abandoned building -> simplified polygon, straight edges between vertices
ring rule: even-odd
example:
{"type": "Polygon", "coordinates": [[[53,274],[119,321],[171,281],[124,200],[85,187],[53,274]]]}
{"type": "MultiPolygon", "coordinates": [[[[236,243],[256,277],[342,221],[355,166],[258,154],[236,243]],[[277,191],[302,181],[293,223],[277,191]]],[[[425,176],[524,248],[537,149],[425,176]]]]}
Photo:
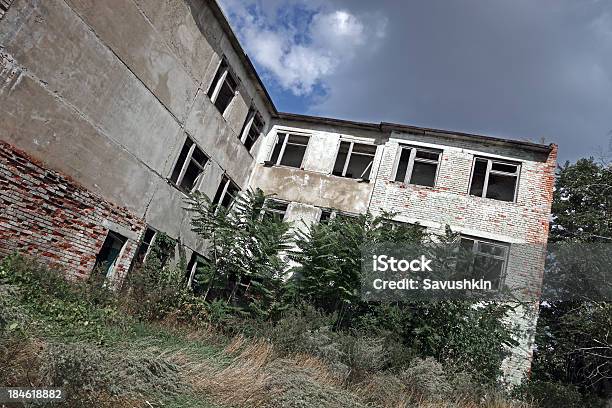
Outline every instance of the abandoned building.
{"type": "MultiPolygon", "coordinates": [[[[276,195],[275,210],[288,221],[320,222],[339,214],[395,212],[397,222],[418,223],[433,232],[443,232],[446,225],[465,236],[477,253],[483,244],[490,246],[509,280],[542,273],[541,259],[519,269],[512,260],[513,244],[546,244],[556,161],[556,146],[387,123],[366,123],[278,112],[217,3],[213,0],[0,0],[0,257],[18,251],[61,265],[77,276],[86,276],[102,261],[107,261],[109,277],[120,282],[135,262],[140,261],[160,230],[183,243],[192,269],[205,252],[204,244],[190,229],[190,214],[183,209],[187,192],[201,191],[216,203],[227,206],[239,192],[253,186],[276,195]]],[[[530,340],[529,335],[503,367],[509,378],[519,379],[529,366],[530,340]]]]}

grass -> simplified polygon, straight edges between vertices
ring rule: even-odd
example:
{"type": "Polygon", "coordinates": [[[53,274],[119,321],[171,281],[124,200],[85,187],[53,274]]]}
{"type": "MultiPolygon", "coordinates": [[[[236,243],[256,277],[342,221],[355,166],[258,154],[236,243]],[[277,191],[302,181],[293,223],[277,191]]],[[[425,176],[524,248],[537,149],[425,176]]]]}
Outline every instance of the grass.
{"type": "MultiPolygon", "coordinates": [[[[305,353],[279,353],[274,344],[262,339],[249,339],[239,335],[229,338],[205,326],[194,327],[172,322],[153,322],[139,321],[123,312],[120,305],[103,300],[99,302],[86,292],[76,292],[62,280],[47,281],[41,286],[27,272],[24,279],[7,278],[7,270],[0,272],[0,384],[11,386],[39,386],[60,385],[66,389],[69,399],[63,406],[138,407],[271,408],[304,408],[309,407],[354,408],[376,407],[393,408],[531,408],[529,404],[511,402],[499,396],[491,395],[477,401],[465,395],[437,397],[423,390],[428,389],[437,390],[436,382],[443,380],[438,373],[432,374],[431,385],[424,386],[425,381],[388,372],[373,372],[355,381],[350,381],[321,358],[305,353]]],[[[36,264],[14,265],[13,269],[38,269],[36,264]]],[[[40,269],[37,276],[46,276],[50,272],[40,269]]]]}

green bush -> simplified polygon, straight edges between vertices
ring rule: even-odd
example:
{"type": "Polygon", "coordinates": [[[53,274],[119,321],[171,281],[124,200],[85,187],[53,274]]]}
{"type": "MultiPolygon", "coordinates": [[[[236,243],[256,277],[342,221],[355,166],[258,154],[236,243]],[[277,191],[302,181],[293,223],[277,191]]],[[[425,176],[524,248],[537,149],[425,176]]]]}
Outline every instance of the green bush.
{"type": "Polygon", "coordinates": [[[514,393],[527,401],[534,401],[542,408],[581,408],[587,406],[594,408],[597,405],[585,405],[581,394],[576,386],[558,383],[541,381],[525,381],[522,385],[514,390],[514,393]]]}
{"type": "Polygon", "coordinates": [[[34,260],[18,255],[13,255],[3,259],[0,263],[0,279],[6,283],[14,285],[18,288],[15,292],[20,302],[30,313],[34,314],[43,325],[41,329],[49,331],[59,335],[92,337],[100,339],[103,335],[104,327],[110,323],[116,323],[121,320],[121,315],[118,310],[116,296],[99,282],[93,278],[86,281],[68,281],[62,271],[50,268],[34,260]]]}

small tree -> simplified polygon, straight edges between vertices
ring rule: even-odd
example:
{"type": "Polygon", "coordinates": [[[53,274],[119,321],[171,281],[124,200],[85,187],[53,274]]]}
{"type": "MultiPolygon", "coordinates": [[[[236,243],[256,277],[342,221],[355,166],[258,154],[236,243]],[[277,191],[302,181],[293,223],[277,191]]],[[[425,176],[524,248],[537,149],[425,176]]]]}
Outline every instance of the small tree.
{"type": "Polygon", "coordinates": [[[188,201],[188,209],[193,212],[192,229],[210,243],[210,258],[201,269],[196,272],[194,290],[202,293],[205,299],[224,299],[230,305],[246,309],[254,315],[268,315],[276,306],[282,280],[287,269],[281,255],[290,248],[289,225],[276,217],[264,217],[266,200],[270,198],[259,189],[247,191],[239,195],[229,209],[211,203],[204,194],[194,193],[188,201]]]}

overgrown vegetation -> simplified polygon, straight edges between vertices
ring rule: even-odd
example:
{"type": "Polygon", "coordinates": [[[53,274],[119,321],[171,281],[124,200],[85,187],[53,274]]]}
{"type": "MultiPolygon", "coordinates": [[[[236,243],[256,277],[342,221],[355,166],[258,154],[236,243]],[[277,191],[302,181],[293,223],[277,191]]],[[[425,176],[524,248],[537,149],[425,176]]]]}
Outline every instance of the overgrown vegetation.
{"type": "MultiPolygon", "coordinates": [[[[481,385],[466,373],[445,366],[434,359],[411,358],[401,365],[390,365],[394,357],[381,339],[359,335],[355,332],[333,330],[335,314],[327,314],[310,307],[290,308],[274,321],[248,318],[236,323],[246,330],[227,330],[227,334],[211,328],[205,320],[191,320],[189,325],[178,323],[171,312],[161,322],[155,313],[134,313],[134,304],[145,299],[132,297],[135,291],[114,294],[100,287],[100,282],[66,283],[60,273],[16,255],[2,261],[0,278],[2,327],[0,338],[0,383],[7,385],[63,386],[69,399],[62,406],[141,407],[340,407],[528,407],[527,403],[510,403],[497,391],[481,385]],[[39,290],[35,299],[30,292],[39,290]],[[79,311],[70,317],[70,309],[79,311]]],[[[176,299],[189,299],[180,288],[176,299]]],[[[201,313],[207,313],[208,302],[201,313]]]]}
{"type": "Polygon", "coordinates": [[[562,295],[541,305],[536,341],[532,381],[525,384],[526,392],[544,401],[544,407],[559,407],[603,406],[605,398],[612,398],[612,305],[610,301],[612,286],[608,254],[612,243],[612,166],[589,159],[582,159],[571,165],[567,163],[559,169],[553,201],[553,221],[550,238],[561,250],[567,252],[571,258],[562,263],[562,267],[554,271],[555,286],[561,289],[562,295]]]}
{"type": "MultiPolygon", "coordinates": [[[[67,282],[63,274],[16,255],[3,259],[0,268],[0,363],[0,383],[8,385],[62,385],[69,395],[68,407],[95,404],[99,406],[349,407],[520,407],[551,406],[579,406],[587,401],[582,388],[538,375],[510,397],[498,382],[501,363],[513,341],[513,330],[503,321],[511,306],[453,300],[434,302],[366,302],[359,296],[361,247],[366,242],[414,243],[429,239],[418,226],[390,225],[389,214],[333,219],[329,223],[300,228],[298,235],[289,235],[289,225],[266,211],[266,197],[260,190],[244,193],[229,210],[212,205],[205,196],[196,195],[187,203],[193,212],[193,229],[210,243],[209,257],[188,282],[185,254],[180,251],[176,264],[169,255],[182,246],[160,233],[142,265],[131,271],[120,292],[110,291],[95,272],[87,282],[67,282]]],[[[437,240],[454,240],[452,231],[437,240]]]]}

